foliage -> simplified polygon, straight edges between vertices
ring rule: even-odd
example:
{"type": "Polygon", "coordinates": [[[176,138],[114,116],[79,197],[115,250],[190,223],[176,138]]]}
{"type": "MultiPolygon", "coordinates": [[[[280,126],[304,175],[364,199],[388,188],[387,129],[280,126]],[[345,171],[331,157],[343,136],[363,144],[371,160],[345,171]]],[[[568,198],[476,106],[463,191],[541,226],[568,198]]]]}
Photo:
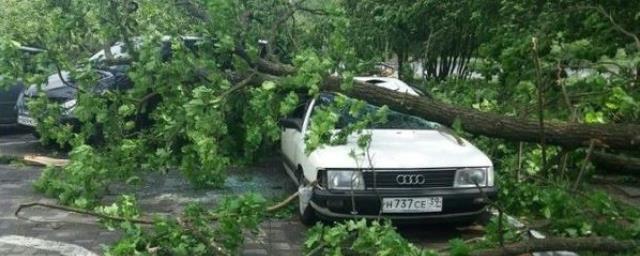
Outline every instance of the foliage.
{"type": "Polygon", "coordinates": [[[570,184],[541,184],[534,182],[513,182],[501,180],[500,201],[508,212],[517,216],[524,216],[533,220],[544,219],[549,225],[542,228],[552,234],[572,237],[583,236],[606,236],[621,239],[638,239],[636,228],[631,228],[640,218],[640,212],[635,208],[616,202],[603,191],[591,190],[581,192],[577,195],[571,191],[570,184]]]}
{"type": "MultiPolygon", "coordinates": [[[[143,227],[126,222],[121,223],[119,227],[124,232],[124,237],[115,244],[107,248],[106,255],[229,255],[235,253],[243,241],[243,232],[255,230],[263,217],[265,201],[260,195],[252,194],[247,194],[234,198],[225,198],[214,211],[207,211],[202,205],[192,204],[186,207],[182,216],[176,219],[156,216],[152,230],[147,230],[143,227]],[[217,225],[211,222],[217,218],[217,225]]],[[[110,213],[119,212],[123,213],[128,217],[136,217],[135,203],[126,198],[108,207],[100,208],[102,212],[110,213]]]]}
{"type": "MultiPolygon", "coordinates": [[[[338,145],[346,143],[350,135],[356,135],[358,140],[365,136],[363,131],[375,124],[385,123],[389,110],[386,106],[371,110],[371,106],[367,106],[366,102],[360,100],[352,99],[340,94],[332,95],[332,101],[327,103],[323,103],[313,110],[307,134],[305,136],[305,150],[309,153],[323,145],[338,145]]],[[[358,144],[362,150],[366,145],[358,144]]]]}
{"type": "Polygon", "coordinates": [[[351,220],[336,224],[332,226],[326,226],[318,224],[308,231],[305,243],[305,247],[307,251],[317,250],[322,255],[428,255],[436,255],[435,252],[418,248],[399,235],[390,222],[373,221],[369,224],[365,219],[359,220],[351,220]]]}

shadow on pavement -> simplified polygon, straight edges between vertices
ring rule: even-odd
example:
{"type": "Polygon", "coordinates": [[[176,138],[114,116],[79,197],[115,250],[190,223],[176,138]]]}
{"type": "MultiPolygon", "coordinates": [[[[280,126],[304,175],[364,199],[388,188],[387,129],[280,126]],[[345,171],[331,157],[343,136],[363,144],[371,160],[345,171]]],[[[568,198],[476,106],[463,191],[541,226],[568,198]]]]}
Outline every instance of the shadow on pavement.
{"type": "Polygon", "coordinates": [[[15,125],[11,125],[7,126],[0,126],[0,136],[8,135],[23,134],[27,134],[31,132],[29,128],[23,126],[15,125]]]}
{"type": "Polygon", "coordinates": [[[43,146],[39,141],[32,133],[30,129],[16,126],[9,127],[5,126],[0,127],[0,155],[4,156],[8,156],[21,158],[26,155],[46,155],[61,158],[59,157],[65,158],[66,153],[57,148],[43,146]]]}
{"type": "Polygon", "coordinates": [[[401,225],[397,225],[397,231],[404,237],[411,242],[421,247],[438,250],[447,247],[450,240],[458,238],[465,240],[484,235],[484,230],[476,228],[482,226],[461,227],[451,224],[421,224],[411,225],[403,224],[401,225]]]}

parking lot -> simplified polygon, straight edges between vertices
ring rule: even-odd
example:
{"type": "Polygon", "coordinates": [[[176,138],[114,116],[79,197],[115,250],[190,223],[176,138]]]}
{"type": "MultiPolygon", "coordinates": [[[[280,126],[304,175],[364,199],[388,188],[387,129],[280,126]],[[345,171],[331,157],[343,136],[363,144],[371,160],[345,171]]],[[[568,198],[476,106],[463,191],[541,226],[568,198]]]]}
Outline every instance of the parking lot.
{"type": "MultiPolygon", "coordinates": [[[[0,255],[100,255],[103,251],[102,247],[118,239],[119,234],[100,227],[94,218],[78,214],[40,208],[30,208],[21,214],[29,220],[15,218],[14,212],[21,203],[36,202],[56,203],[53,199],[47,198],[33,190],[31,184],[40,174],[42,167],[25,165],[18,160],[26,154],[49,155],[64,157],[65,153],[42,147],[35,137],[25,131],[17,131],[13,129],[0,130],[0,155],[4,159],[0,166],[0,255]]],[[[146,178],[142,186],[130,191],[118,191],[108,195],[105,200],[113,199],[120,193],[135,193],[143,209],[150,212],[165,214],[178,214],[187,203],[196,201],[213,207],[219,199],[227,195],[248,192],[258,192],[268,198],[283,197],[293,191],[293,185],[282,169],[278,159],[270,159],[259,163],[254,166],[232,171],[223,188],[215,190],[196,190],[176,172],[170,172],[166,175],[152,174],[146,178]]],[[[262,223],[260,230],[255,234],[247,234],[242,255],[301,255],[306,227],[297,220],[297,216],[293,216],[285,219],[270,219],[262,223]]],[[[397,227],[401,234],[416,244],[430,248],[439,249],[446,247],[448,240],[455,238],[469,239],[482,234],[482,228],[478,226],[461,229],[446,225],[406,225],[397,227]]]]}

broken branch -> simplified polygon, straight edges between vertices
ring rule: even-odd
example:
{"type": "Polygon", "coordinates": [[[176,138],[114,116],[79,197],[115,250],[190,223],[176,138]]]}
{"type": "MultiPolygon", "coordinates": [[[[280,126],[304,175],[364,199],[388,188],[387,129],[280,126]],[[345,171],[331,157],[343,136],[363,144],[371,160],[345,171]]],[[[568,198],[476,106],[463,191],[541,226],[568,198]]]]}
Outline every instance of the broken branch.
{"type": "Polygon", "coordinates": [[[298,197],[299,193],[297,191],[291,195],[284,200],[274,205],[267,208],[267,212],[273,212],[278,210],[287,205],[291,202],[296,198],[298,197]]]}
{"type": "Polygon", "coordinates": [[[19,206],[14,213],[14,216],[20,219],[28,220],[28,219],[19,215],[22,210],[25,209],[37,206],[59,210],[87,215],[88,215],[100,218],[118,221],[125,221],[134,223],[138,224],[151,225],[155,223],[151,220],[137,219],[125,218],[116,216],[112,216],[81,209],[77,208],[70,207],[52,204],[43,203],[37,202],[30,202],[32,203],[27,203],[19,205],[19,206]]]}
{"type": "MultiPolygon", "coordinates": [[[[30,220],[22,216],[20,216],[20,212],[25,209],[34,207],[38,206],[53,209],[76,213],[81,214],[88,215],[100,218],[118,221],[129,222],[139,224],[148,225],[152,225],[156,223],[150,220],[142,219],[136,219],[120,217],[116,216],[112,216],[91,211],[77,208],[52,204],[37,202],[32,202],[19,205],[19,206],[14,213],[14,217],[25,220],[30,220]]],[[[299,195],[297,191],[291,195],[284,200],[276,204],[266,208],[266,212],[273,212],[278,210],[282,208],[292,202],[299,195]]],[[[218,219],[218,216],[212,214],[209,219],[214,220],[218,219]]]]}
{"type": "Polygon", "coordinates": [[[555,237],[557,238],[538,239],[534,239],[506,245],[502,248],[490,249],[476,251],[471,253],[472,256],[513,256],[526,254],[535,252],[564,250],[575,251],[585,251],[614,253],[619,252],[629,252],[635,250],[640,246],[640,242],[633,240],[629,240],[621,241],[609,238],[599,237],[571,238],[555,237]]]}

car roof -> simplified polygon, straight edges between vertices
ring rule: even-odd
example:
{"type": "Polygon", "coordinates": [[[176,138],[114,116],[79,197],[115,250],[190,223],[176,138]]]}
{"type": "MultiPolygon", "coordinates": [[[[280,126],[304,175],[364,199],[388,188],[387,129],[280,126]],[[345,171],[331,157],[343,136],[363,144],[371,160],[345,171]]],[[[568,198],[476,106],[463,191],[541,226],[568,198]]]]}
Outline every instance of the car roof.
{"type": "Polygon", "coordinates": [[[395,91],[402,92],[415,96],[421,96],[419,91],[400,80],[395,78],[383,77],[354,77],[354,80],[362,82],[366,82],[380,87],[395,91]]]}
{"type": "MultiPolygon", "coordinates": [[[[124,42],[120,41],[115,43],[109,48],[114,59],[124,59],[129,58],[129,54],[125,50],[126,47],[124,42]]],[[[104,49],[102,49],[90,57],[89,56],[89,61],[95,62],[96,61],[103,61],[106,57],[104,49]]],[[[194,36],[178,36],[186,43],[194,43],[206,40],[202,37],[194,36]]],[[[134,47],[139,47],[143,42],[143,37],[133,37],[132,39],[134,47]]],[[[167,35],[161,37],[161,42],[170,42],[172,37],[167,35]]]]}

